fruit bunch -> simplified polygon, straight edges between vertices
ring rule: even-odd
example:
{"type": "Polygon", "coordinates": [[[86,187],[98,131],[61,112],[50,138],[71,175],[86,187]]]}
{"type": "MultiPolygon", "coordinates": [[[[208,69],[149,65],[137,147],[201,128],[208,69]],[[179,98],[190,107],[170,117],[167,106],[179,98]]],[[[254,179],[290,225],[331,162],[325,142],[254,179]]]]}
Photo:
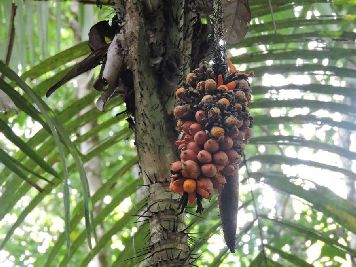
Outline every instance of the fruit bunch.
{"type": "Polygon", "coordinates": [[[247,106],[251,99],[251,91],[248,80],[249,75],[236,71],[233,65],[229,63],[229,71],[224,75],[215,75],[208,65],[203,64],[188,75],[182,87],[176,90],[177,101],[174,110],[179,137],[176,143],[180,155],[180,160],[171,164],[171,174],[170,191],[183,194],[181,202],[182,213],[188,203],[198,202],[197,213],[203,210],[201,203],[202,198],[210,199],[214,189],[221,192],[228,178],[237,176],[238,165],[241,161],[241,156],[245,146],[251,134],[251,129],[253,121],[249,113],[247,106]]]}

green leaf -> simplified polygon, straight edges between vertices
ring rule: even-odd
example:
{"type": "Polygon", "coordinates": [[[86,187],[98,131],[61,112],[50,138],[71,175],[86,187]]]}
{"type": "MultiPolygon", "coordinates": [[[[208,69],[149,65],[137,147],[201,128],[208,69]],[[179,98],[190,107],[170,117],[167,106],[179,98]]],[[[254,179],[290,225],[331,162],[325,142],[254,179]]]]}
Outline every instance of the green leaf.
{"type": "MultiPolygon", "coordinates": [[[[271,34],[252,36],[246,38],[239,43],[238,47],[246,47],[251,48],[251,46],[256,46],[256,44],[268,44],[272,45],[277,44],[285,44],[294,42],[298,42],[305,43],[305,42],[323,38],[323,41],[328,41],[341,39],[339,40],[348,40],[353,42],[354,39],[356,39],[356,33],[352,32],[327,30],[329,31],[314,31],[291,34],[290,33],[284,34],[274,34],[276,33],[271,34]]],[[[235,47],[238,45],[230,45],[231,48],[235,47]]],[[[237,63],[239,64],[238,58],[237,63]]]]}
{"type": "MultiPolygon", "coordinates": [[[[74,160],[79,171],[83,191],[85,220],[87,226],[88,242],[91,248],[91,232],[95,235],[94,230],[91,223],[93,215],[92,214],[92,207],[89,201],[90,194],[89,187],[85,172],[82,161],[78,152],[76,148],[70,140],[67,133],[61,125],[57,120],[55,115],[46,104],[26,83],[4,64],[0,60],[0,70],[9,78],[15,82],[29,95],[32,100],[38,107],[48,123],[59,151],[64,171],[65,178],[63,179],[68,179],[68,174],[65,159],[64,152],[62,146],[61,139],[69,150],[74,159],[74,160]]],[[[69,209],[68,205],[70,201],[65,201],[65,210],[69,209]]],[[[66,221],[66,224],[69,225],[69,221],[66,221]]]]}
{"type": "Polygon", "coordinates": [[[280,100],[276,101],[272,99],[261,99],[252,102],[249,107],[252,109],[261,108],[274,108],[279,107],[296,108],[305,107],[309,108],[313,110],[317,110],[321,109],[330,111],[331,112],[338,112],[348,114],[355,116],[356,114],[356,110],[351,106],[343,104],[338,103],[313,100],[298,99],[298,100],[293,99],[289,100],[280,100]]]}
{"type": "Polygon", "coordinates": [[[292,91],[290,90],[298,90],[303,92],[307,92],[321,94],[332,95],[341,95],[351,97],[356,97],[356,90],[353,89],[355,88],[349,87],[337,87],[329,85],[321,84],[317,84],[313,83],[315,84],[300,85],[296,85],[292,84],[281,86],[260,86],[262,85],[253,86],[253,95],[256,96],[260,94],[265,94],[270,91],[273,90],[279,91],[281,90],[285,91],[286,90],[292,91]]]}
{"type": "Polygon", "coordinates": [[[58,174],[47,162],[43,160],[43,158],[29,146],[11,130],[11,129],[4,121],[0,119],[0,130],[6,137],[7,138],[19,148],[31,159],[36,163],[44,170],[51,174],[57,178],[59,178],[58,174]]]}
{"type": "Polygon", "coordinates": [[[27,114],[32,118],[37,121],[48,131],[50,131],[50,130],[49,126],[45,123],[39,111],[35,108],[22,96],[7,83],[4,80],[0,79],[0,87],[11,99],[18,108],[23,111],[27,114]]]}
{"type": "Polygon", "coordinates": [[[299,165],[304,165],[316,168],[324,169],[344,174],[346,176],[356,180],[356,174],[349,170],[342,168],[326,164],[313,161],[309,160],[303,160],[296,158],[289,157],[280,155],[272,155],[264,154],[262,155],[257,155],[250,158],[246,161],[257,161],[270,164],[278,164],[299,165]]]}
{"type": "MultiPolygon", "coordinates": [[[[28,179],[26,175],[22,172],[21,168],[24,168],[24,166],[19,162],[15,159],[7,155],[7,153],[1,149],[0,150],[0,161],[8,168],[14,172],[17,176],[25,181],[30,185],[35,188],[39,191],[41,192],[43,190],[39,186],[32,181],[28,179]]],[[[42,177],[37,174],[36,175],[40,177],[42,177]]]]}
{"type": "Polygon", "coordinates": [[[260,251],[257,256],[253,259],[249,266],[250,267],[267,267],[268,265],[267,256],[266,256],[264,251],[260,251]]]}
{"type": "Polygon", "coordinates": [[[254,116],[254,124],[257,125],[276,125],[285,123],[286,124],[304,124],[311,123],[316,125],[317,126],[329,125],[335,127],[347,129],[356,131],[356,124],[352,122],[344,121],[334,121],[333,119],[327,118],[322,118],[312,115],[285,116],[275,117],[268,116],[262,115],[256,115],[258,116],[254,116]]]}
{"type": "MultiPolygon", "coordinates": [[[[86,256],[79,266],[86,266],[90,261],[107,243],[111,241],[111,237],[116,233],[120,231],[122,228],[127,227],[129,223],[135,220],[134,216],[138,214],[142,208],[146,200],[144,199],[137,203],[134,203],[131,209],[119,220],[108,230],[104,233],[100,240],[96,244],[96,245],[90,252],[86,254],[86,256]]],[[[82,231],[73,243],[72,248],[72,253],[67,257],[62,260],[58,266],[66,266],[71,258],[73,257],[73,254],[81,245],[85,237],[84,231],[83,233],[82,231]]],[[[111,208],[104,209],[97,215],[94,221],[94,225],[98,225],[111,211],[116,206],[109,204],[111,208]]]]}
{"type": "Polygon", "coordinates": [[[310,148],[323,150],[340,155],[348,159],[356,159],[356,153],[340,147],[334,145],[330,145],[325,143],[309,140],[300,137],[294,136],[260,136],[256,137],[249,138],[249,143],[254,144],[281,145],[289,145],[305,147],[310,147],[310,148]]]}
{"type": "Polygon", "coordinates": [[[349,57],[350,53],[355,55],[356,51],[352,52],[352,50],[348,50],[343,48],[326,48],[322,50],[311,50],[295,49],[279,51],[269,50],[268,53],[263,52],[250,54],[241,55],[241,56],[232,58],[233,62],[239,64],[255,62],[264,63],[263,61],[270,60],[282,61],[283,60],[295,60],[299,58],[304,59],[312,60],[316,58],[321,60],[327,58],[330,60],[336,60],[349,57]]]}
{"type": "Polygon", "coordinates": [[[296,266],[305,267],[313,267],[313,265],[308,263],[302,259],[298,257],[293,254],[288,253],[281,250],[277,248],[267,244],[264,246],[268,248],[273,252],[274,252],[278,254],[284,259],[292,263],[296,266]]]}
{"type": "Polygon", "coordinates": [[[332,258],[335,257],[339,257],[344,259],[346,258],[346,254],[339,251],[340,250],[335,250],[333,247],[326,244],[321,248],[321,251],[320,256],[323,257],[328,257],[332,258]]]}
{"type": "Polygon", "coordinates": [[[260,215],[260,217],[266,220],[268,220],[286,227],[291,229],[301,234],[306,236],[309,239],[319,240],[322,241],[331,246],[335,249],[340,250],[340,253],[347,253],[354,257],[356,256],[356,251],[350,248],[339,243],[337,240],[329,238],[327,235],[321,232],[317,231],[312,228],[302,225],[302,224],[282,219],[272,218],[269,217],[264,215],[260,215]]]}
{"type": "Polygon", "coordinates": [[[356,73],[354,69],[349,68],[345,68],[333,66],[326,66],[315,64],[306,64],[299,66],[294,65],[296,64],[282,64],[278,65],[266,66],[255,67],[253,70],[256,77],[262,77],[265,73],[272,74],[284,74],[301,73],[316,74],[320,74],[320,72],[324,72],[324,74],[329,76],[333,75],[341,77],[355,77],[356,73]]]}
{"type": "Polygon", "coordinates": [[[62,66],[67,63],[73,60],[86,55],[90,52],[89,46],[87,41],[84,41],[53,56],[48,58],[32,68],[28,71],[24,72],[20,77],[24,80],[28,78],[32,80],[38,77],[47,72],[62,66]]]}
{"type": "Polygon", "coordinates": [[[320,186],[315,184],[314,187],[307,190],[303,189],[303,187],[297,185],[289,181],[291,178],[279,173],[271,173],[267,172],[265,173],[251,173],[250,175],[259,179],[263,177],[265,178],[264,182],[269,185],[275,188],[288,194],[292,194],[297,196],[311,203],[318,210],[319,210],[333,218],[334,220],[351,231],[355,233],[356,231],[356,206],[342,198],[338,196],[326,187],[320,186]]]}
{"type": "MultiPolygon", "coordinates": [[[[137,157],[130,160],[121,168],[104,184],[98,190],[92,197],[92,200],[94,204],[103,198],[115,184],[119,178],[121,178],[137,161],[137,157]]],[[[123,188],[114,198],[113,203],[119,203],[125,198],[133,194],[141,180],[137,179],[123,188]]],[[[60,248],[64,242],[65,238],[64,234],[61,234],[58,238],[55,244],[47,253],[48,256],[46,261],[46,265],[49,265],[58,256],[58,252],[60,248]]],[[[79,223],[82,217],[83,217],[81,211],[83,207],[83,203],[81,201],[75,208],[73,212],[72,217],[70,224],[72,229],[76,229],[75,228],[79,223]]]]}

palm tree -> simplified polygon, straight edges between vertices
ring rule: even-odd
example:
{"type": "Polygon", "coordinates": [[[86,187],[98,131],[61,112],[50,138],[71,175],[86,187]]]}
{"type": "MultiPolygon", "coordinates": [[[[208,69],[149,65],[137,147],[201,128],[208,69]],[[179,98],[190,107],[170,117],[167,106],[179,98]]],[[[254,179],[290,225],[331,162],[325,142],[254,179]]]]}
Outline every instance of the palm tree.
{"type": "MultiPolygon", "coordinates": [[[[4,78],[0,80],[0,88],[20,110],[18,115],[12,113],[2,116],[0,129],[4,136],[1,140],[5,145],[0,151],[0,160],[4,165],[0,179],[1,188],[0,205],[1,231],[1,249],[12,254],[15,264],[28,260],[36,266],[69,265],[87,266],[91,259],[101,251],[105,251],[111,266],[158,265],[183,266],[194,260],[197,265],[217,266],[239,262],[243,266],[309,266],[313,264],[339,266],[356,256],[355,248],[350,243],[351,233],[355,233],[356,218],[355,205],[327,187],[327,180],[337,180],[338,185],[355,180],[355,173],[339,164],[340,159],[356,160],[355,152],[349,147],[341,147],[334,141],[342,128],[349,132],[350,141],[355,131],[353,102],[355,97],[352,78],[355,74],[353,54],[355,35],[352,23],[355,5],[348,1],[295,1],[291,3],[275,0],[271,1],[254,1],[249,4],[252,20],[246,38],[238,43],[233,37],[228,43],[234,64],[255,72],[252,82],[254,97],[251,108],[254,118],[254,136],[247,147],[247,163],[240,166],[241,191],[236,254],[229,254],[227,248],[218,246],[220,224],[215,197],[206,206],[202,216],[187,215],[177,217],[175,207],[178,196],[168,192],[169,165],[176,159],[174,122],[171,113],[174,102],[174,89],[180,78],[199,63],[209,52],[208,36],[211,31],[209,19],[213,4],[197,2],[195,8],[183,5],[188,1],[128,1],[123,7],[120,0],[115,5],[124,15],[122,51],[125,58],[123,63],[132,73],[133,87],[127,89],[134,95],[134,106],[126,105],[117,98],[109,102],[104,113],[92,107],[84,113],[80,112],[92,103],[99,93],[93,91],[80,99],[75,99],[69,86],[58,91],[49,100],[41,98],[50,87],[62,79],[71,67],[71,62],[90,53],[87,41],[77,44],[23,71],[20,77],[2,62],[0,68],[4,78]],[[83,164],[99,156],[102,162],[102,186],[90,196],[83,164]],[[97,134],[100,138],[95,147],[85,154],[78,153],[78,146],[97,134]],[[41,238],[33,231],[29,239],[20,233],[28,233],[27,225],[42,235],[47,232],[52,236],[48,244],[41,249],[38,243],[41,238]],[[103,225],[104,232],[88,250],[86,236],[91,240],[94,226],[103,225]],[[59,202],[64,201],[66,229],[51,227],[50,222],[60,223],[61,212],[57,207],[59,202]],[[275,204],[281,211],[276,216],[274,208],[266,204],[275,194],[285,202],[275,204]],[[99,125],[84,133],[80,132],[82,125],[97,119],[99,125]],[[130,170],[138,160],[143,178],[136,179],[130,170]],[[33,122],[37,125],[37,132],[18,131],[33,122]],[[128,108],[132,113],[135,125],[126,122],[127,115],[121,112],[128,108]],[[140,184],[148,194],[147,198],[139,198],[137,189],[140,184]],[[103,200],[100,211],[92,215],[93,206],[103,200]],[[38,251],[46,252],[45,257],[39,256],[38,251]],[[319,251],[316,256],[311,254],[312,249],[319,251]],[[351,99],[350,103],[343,103],[344,98],[351,99]],[[34,228],[37,224],[48,229],[34,228]],[[200,20],[192,20],[198,13],[200,20]],[[46,216],[41,217],[41,211],[46,211],[46,216]],[[83,217],[87,225],[80,223],[83,217]],[[272,195],[270,187],[276,190],[272,195]]],[[[25,4],[43,12],[36,15],[38,22],[69,21],[68,2],[60,6],[41,2],[25,4]]],[[[11,66],[26,65],[26,59],[40,53],[45,55],[46,41],[51,42],[50,38],[39,38],[39,47],[44,51],[35,51],[29,56],[24,55],[21,44],[33,42],[32,35],[19,36],[15,41],[11,66]]],[[[19,3],[15,26],[27,24],[23,20],[30,20],[19,3]]],[[[225,25],[233,29],[240,26],[233,17],[226,17],[225,25]]],[[[81,1],[84,15],[94,1],[81,1]]],[[[239,0],[237,15],[246,3],[239,0]]],[[[9,4],[1,3],[1,11],[8,10],[9,4]]],[[[235,2],[226,12],[237,6],[235,2]]]]}

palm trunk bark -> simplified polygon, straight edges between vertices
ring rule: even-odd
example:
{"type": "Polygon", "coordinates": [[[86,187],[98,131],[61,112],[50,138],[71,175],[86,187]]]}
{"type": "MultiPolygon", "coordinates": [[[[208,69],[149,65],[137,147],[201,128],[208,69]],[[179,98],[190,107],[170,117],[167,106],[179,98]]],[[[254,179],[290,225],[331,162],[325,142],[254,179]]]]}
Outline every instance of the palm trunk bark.
{"type": "Polygon", "coordinates": [[[123,26],[117,37],[121,51],[122,69],[118,70],[125,89],[125,98],[128,111],[134,119],[132,125],[135,132],[135,139],[141,171],[148,190],[148,204],[145,216],[149,215],[148,223],[150,227],[149,253],[141,263],[140,266],[189,266],[191,262],[190,249],[188,245],[186,229],[182,216],[177,216],[178,196],[169,192],[170,170],[170,164],[177,160],[176,149],[174,144],[176,139],[175,124],[172,113],[175,97],[175,88],[185,74],[201,60],[206,52],[208,31],[196,18],[193,6],[197,2],[184,0],[146,0],[142,1],[132,0],[127,1],[115,0],[115,7],[118,17],[123,19],[123,26]],[[128,87],[125,82],[132,73],[132,80],[128,87]]]}
{"type": "MultiPolygon", "coordinates": [[[[190,259],[190,251],[187,241],[187,235],[185,231],[185,225],[182,216],[177,216],[177,208],[178,196],[170,192],[168,187],[170,176],[170,163],[176,160],[176,154],[174,144],[175,135],[173,118],[171,114],[176,78],[170,85],[163,80],[168,73],[163,71],[160,78],[152,64],[154,55],[150,48],[152,44],[152,38],[156,38],[153,42],[157,44],[157,49],[167,50],[166,55],[170,52],[162,39],[164,33],[170,35],[175,33],[179,36],[177,29],[178,25],[171,24],[169,29],[159,23],[163,23],[163,3],[155,10],[156,6],[150,6],[148,12],[157,19],[149,20],[144,16],[142,3],[131,1],[127,1],[125,11],[125,25],[123,29],[123,36],[126,41],[125,48],[127,52],[127,64],[133,75],[134,97],[135,104],[134,117],[135,140],[137,148],[140,166],[145,182],[149,189],[147,212],[150,216],[149,221],[150,231],[149,252],[145,260],[141,262],[140,266],[188,266],[190,259]]],[[[177,48],[179,56],[179,45],[171,41],[172,49],[177,48]]]]}

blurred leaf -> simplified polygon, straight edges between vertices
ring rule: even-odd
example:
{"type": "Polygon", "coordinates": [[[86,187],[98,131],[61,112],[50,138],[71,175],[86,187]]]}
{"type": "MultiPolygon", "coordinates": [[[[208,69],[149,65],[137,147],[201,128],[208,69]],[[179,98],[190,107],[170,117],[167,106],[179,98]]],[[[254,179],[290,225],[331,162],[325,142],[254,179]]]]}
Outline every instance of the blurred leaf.
{"type": "MultiPolygon", "coordinates": [[[[7,153],[1,149],[0,150],[0,161],[8,168],[15,173],[16,173],[17,176],[25,181],[30,185],[35,188],[39,191],[41,192],[42,190],[37,184],[32,181],[28,179],[27,180],[27,175],[22,172],[21,168],[25,168],[27,170],[22,164],[13,158],[7,155],[7,153]]],[[[37,174],[35,175],[41,178],[43,178],[39,175],[37,174]]]]}
{"type": "Polygon", "coordinates": [[[347,253],[354,257],[356,256],[356,251],[350,248],[339,243],[337,240],[329,238],[327,235],[319,231],[317,231],[309,227],[290,221],[281,219],[273,218],[272,218],[262,215],[259,216],[263,218],[291,229],[305,236],[309,239],[319,240],[324,242],[331,246],[335,249],[340,251],[340,253],[347,253]]]}
{"type": "Polygon", "coordinates": [[[84,41],[57,54],[53,56],[48,58],[37,65],[33,67],[28,71],[24,72],[20,77],[24,80],[28,78],[32,80],[38,77],[47,72],[62,66],[71,61],[80,57],[84,56],[90,52],[89,46],[87,41],[84,41]]]}
{"type": "Polygon", "coordinates": [[[313,265],[308,263],[300,258],[296,256],[293,254],[287,253],[275,247],[271,246],[267,244],[267,245],[264,246],[268,248],[273,252],[279,254],[282,258],[292,263],[296,266],[305,267],[312,267],[313,265]]]}
{"type": "Polygon", "coordinates": [[[313,188],[306,190],[302,187],[290,182],[286,176],[275,173],[256,173],[256,176],[265,177],[264,182],[272,186],[277,189],[287,193],[295,195],[313,204],[315,208],[325,213],[331,217],[337,222],[343,226],[347,228],[353,232],[356,232],[356,206],[338,196],[326,187],[320,186],[315,184],[313,188]]]}
{"type": "Polygon", "coordinates": [[[11,129],[4,121],[0,119],[0,130],[5,136],[8,140],[9,140],[19,148],[30,158],[40,166],[42,167],[42,169],[49,173],[50,173],[57,178],[59,178],[57,172],[45,161],[29,146],[11,130],[11,129]]]}

